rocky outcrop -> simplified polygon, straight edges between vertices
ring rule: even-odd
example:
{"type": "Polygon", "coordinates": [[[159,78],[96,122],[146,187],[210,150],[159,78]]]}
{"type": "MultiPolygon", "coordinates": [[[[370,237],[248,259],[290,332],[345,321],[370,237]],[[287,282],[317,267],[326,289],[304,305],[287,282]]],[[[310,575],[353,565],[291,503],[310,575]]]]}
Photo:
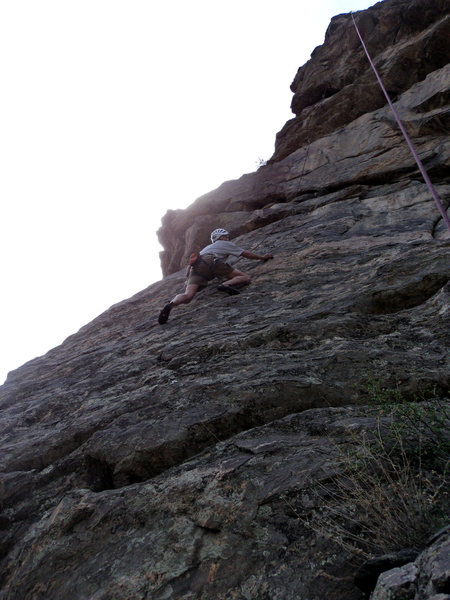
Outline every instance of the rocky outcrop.
{"type": "MultiPolygon", "coordinates": [[[[323,45],[315,50],[310,61],[300,69],[293,84],[293,109],[298,115],[278,133],[275,153],[268,165],[235,181],[228,182],[197,200],[186,210],[168,211],[158,234],[165,251],[161,255],[163,274],[174,273],[185,265],[191,251],[208,243],[210,231],[220,224],[237,236],[257,229],[287,216],[292,201],[297,206],[313,197],[322,197],[332,191],[346,189],[349,194],[352,186],[362,186],[352,191],[363,200],[368,189],[373,194],[379,184],[397,184],[389,189],[392,194],[403,194],[405,182],[422,181],[415,162],[397,126],[357,37],[350,15],[340,15],[332,20],[323,45]],[[326,98],[322,99],[323,87],[327,89],[326,98]]],[[[448,3],[443,0],[430,3],[426,0],[406,1],[383,1],[355,16],[369,50],[409,134],[413,139],[422,161],[436,183],[448,184],[449,162],[448,154],[449,100],[450,13],[448,3]]],[[[446,188],[439,191],[448,205],[448,192],[446,188]]],[[[416,189],[405,193],[417,197],[416,189]]]]}
{"type": "MultiPolygon", "coordinates": [[[[334,448],[352,432],[375,427],[366,409],[368,384],[374,379],[412,399],[427,387],[447,394],[449,385],[450,237],[386,106],[370,105],[368,110],[305,145],[295,142],[287,155],[196,200],[186,211],[168,211],[159,234],[165,248],[162,262],[166,278],[113,307],[50,352],[11,373],[0,390],[0,531],[0,596],[1,600],[121,599],[201,600],[361,598],[347,555],[327,541],[316,538],[299,517],[311,506],[308,487],[340,471],[334,448]],[[189,305],[176,308],[165,327],[155,321],[163,304],[183,287],[186,255],[208,241],[209,231],[218,226],[228,228],[239,245],[259,253],[272,252],[276,257],[268,263],[241,260],[237,265],[252,276],[252,284],[238,296],[222,297],[212,284],[189,305]]],[[[397,106],[446,208],[450,200],[448,96],[450,69],[432,59],[435,67],[397,91],[397,106]]],[[[359,15],[371,40],[372,15],[395,9],[414,30],[402,29],[401,43],[423,43],[425,31],[437,31],[446,20],[437,1],[420,28],[414,13],[419,3],[389,0],[359,15]]],[[[312,74],[314,60],[323,62],[333,32],[306,66],[312,74]]],[[[379,16],[377,36],[390,27],[379,16]]],[[[323,99],[301,110],[321,110],[323,99]]]]}
{"type": "MultiPolygon", "coordinates": [[[[291,107],[296,116],[286,124],[277,136],[275,153],[272,160],[281,160],[298,148],[325,136],[362,115],[382,107],[386,102],[363,51],[350,14],[333,17],[326,33],[324,45],[319,47],[312,53],[311,60],[300,68],[291,86],[294,95],[291,107]]],[[[355,15],[361,34],[391,98],[395,100],[414,84],[425,79],[427,75],[445,66],[449,61],[450,18],[448,4],[445,0],[430,1],[426,0],[404,0],[399,2],[379,2],[370,9],[355,15]]]]}
{"type": "MultiPolygon", "coordinates": [[[[295,227],[298,240],[319,239],[315,234],[320,230],[321,240],[336,226],[337,216],[335,209],[342,209],[340,229],[331,234],[337,242],[348,240],[363,232],[388,237],[397,236],[396,227],[403,236],[423,235],[431,239],[441,239],[445,234],[445,228],[408,148],[389,108],[385,107],[360,117],[346,126],[294,152],[283,160],[260,168],[256,173],[245,175],[239,180],[225,183],[216,190],[200,198],[187,210],[168,211],[159,232],[160,241],[166,249],[162,254],[162,265],[166,274],[176,272],[186,264],[191,251],[208,243],[210,231],[219,225],[231,231],[233,237],[246,235],[245,242],[250,246],[264,242],[280,254],[289,243],[284,236],[274,237],[274,231],[282,231],[290,218],[289,230],[295,227]],[[315,227],[305,235],[304,228],[308,219],[316,220],[315,227]],[[415,224],[408,223],[408,209],[420,223],[418,232],[415,224]],[[354,204],[346,214],[345,208],[352,199],[354,204]],[[325,205],[331,212],[328,220],[325,205]]],[[[446,207],[450,193],[448,177],[450,160],[448,91],[450,79],[450,65],[438,70],[400,96],[396,107],[446,207]]]]}

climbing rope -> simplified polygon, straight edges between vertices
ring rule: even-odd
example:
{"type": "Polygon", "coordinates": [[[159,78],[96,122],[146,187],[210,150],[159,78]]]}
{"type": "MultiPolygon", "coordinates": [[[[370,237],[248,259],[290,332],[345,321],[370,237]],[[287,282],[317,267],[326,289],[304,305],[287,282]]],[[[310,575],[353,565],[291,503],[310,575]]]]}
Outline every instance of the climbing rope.
{"type": "Polygon", "coordinates": [[[405,129],[401,120],[389,96],[373,62],[361,35],[353,15],[351,12],[352,19],[357,33],[373,71],[392,111],[396,120],[413,156],[426,183],[442,217],[450,232],[450,220],[434,187],[427,173],[408,134],[405,129]]]}

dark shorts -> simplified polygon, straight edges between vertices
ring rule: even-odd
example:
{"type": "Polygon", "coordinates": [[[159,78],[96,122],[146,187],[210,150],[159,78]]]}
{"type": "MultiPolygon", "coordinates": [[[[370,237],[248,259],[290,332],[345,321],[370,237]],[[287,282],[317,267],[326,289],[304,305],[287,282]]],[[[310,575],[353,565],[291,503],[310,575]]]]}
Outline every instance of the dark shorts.
{"type": "MultiPolygon", "coordinates": [[[[198,285],[202,288],[207,286],[209,280],[205,275],[198,272],[194,266],[191,270],[188,278],[187,285],[191,285],[193,284],[198,285]]],[[[214,277],[221,277],[228,278],[234,270],[229,264],[221,261],[217,261],[214,270],[214,277]]],[[[200,258],[209,265],[212,266],[214,262],[214,255],[204,255],[200,258]]]]}

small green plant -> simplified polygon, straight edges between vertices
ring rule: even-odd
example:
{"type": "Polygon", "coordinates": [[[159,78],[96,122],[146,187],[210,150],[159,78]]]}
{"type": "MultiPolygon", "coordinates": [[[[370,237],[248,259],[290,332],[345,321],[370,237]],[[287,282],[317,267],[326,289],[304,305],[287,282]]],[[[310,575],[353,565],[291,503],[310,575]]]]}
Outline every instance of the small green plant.
{"type": "Polygon", "coordinates": [[[359,436],[354,435],[345,450],[336,445],[339,456],[339,473],[326,481],[313,486],[315,508],[308,517],[303,517],[304,522],[317,533],[331,539],[354,554],[368,557],[408,547],[418,549],[423,548],[429,536],[449,520],[449,484],[448,480],[450,443],[449,438],[449,403],[435,394],[429,400],[406,402],[398,391],[378,386],[370,390],[372,403],[375,427],[359,436]]]}
{"type": "Polygon", "coordinates": [[[383,388],[378,382],[371,380],[369,384],[369,401],[374,407],[376,415],[380,417],[388,417],[390,421],[385,436],[385,446],[390,441],[394,446],[398,446],[398,440],[402,440],[409,459],[419,464],[421,468],[427,468],[442,471],[447,463],[450,453],[450,413],[449,402],[437,393],[436,387],[427,386],[423,388],[419,394],[414,394],[412,400],[405,399],[398,388],[383,388]]]}

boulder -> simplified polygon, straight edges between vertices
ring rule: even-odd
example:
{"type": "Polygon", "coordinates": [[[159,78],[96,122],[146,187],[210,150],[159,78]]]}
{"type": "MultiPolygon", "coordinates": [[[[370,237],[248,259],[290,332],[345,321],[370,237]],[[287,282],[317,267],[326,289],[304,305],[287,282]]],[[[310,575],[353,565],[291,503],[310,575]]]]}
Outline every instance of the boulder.
{"type": "Polygon", "coordinates": [[[380,556],[376,556],[366,561],[356,572],[354,582],[364,593],[369,594],[374,590],[380,575],[385,572],[395,568],[401,567],[415,560],[418,554],[417,550],[409,549],[404,549],[388,554],[380,556]]]}
{"type": "Polygon", "coordinates": [[[389,570],[381,574],[370,600],[448,600],[450,596],[450,534],[448,529],[414,561],[403,566],[389,570]]]}

